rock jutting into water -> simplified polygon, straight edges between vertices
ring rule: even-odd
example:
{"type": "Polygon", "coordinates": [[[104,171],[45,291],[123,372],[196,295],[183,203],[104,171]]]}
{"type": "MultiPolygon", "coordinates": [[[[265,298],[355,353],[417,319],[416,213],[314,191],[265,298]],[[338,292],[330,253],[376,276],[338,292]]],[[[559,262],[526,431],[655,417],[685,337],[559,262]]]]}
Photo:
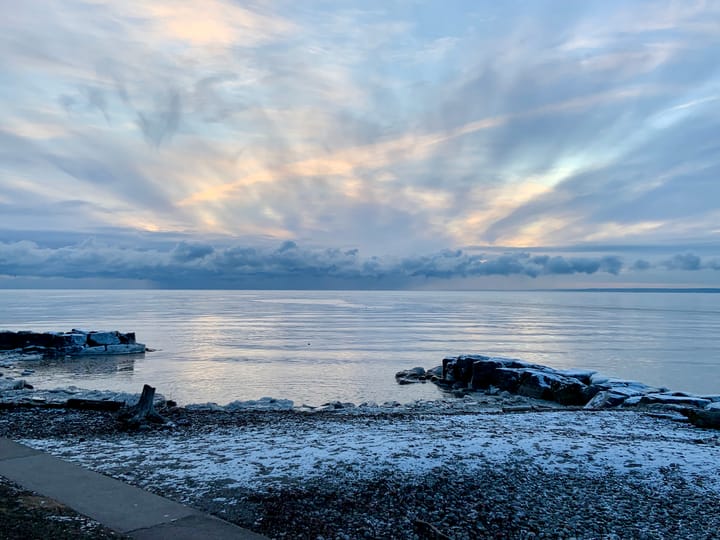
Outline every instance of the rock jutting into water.
{"type": "Polygon", "coordinates": [[[64,356],[101,355],[134,354],[146,352],[146,345],[136,342],[135,332],[122,333],[117,331],[86,331],[73,329],[69,332],[49,332],[41,333],[29,331],[0,331],[0,351],[9,351],[21,354],[38,354],[51,357],[64,356]]]}
{"type": "Polygon", "coordinates": [[[681,392],[673,392],[666,388],[656,388],[634,381],[629,381],[603,376],[594,371],[573,369],[559,370],[544,365],[534,364],[515,359],[477,355],[461,355],[443,358],[442,365],[427,371],[422,368],[414,368],[398,372],[395,380],[400,384],[407,384],[429,380],[446,390],[462,393],[469,390],[490,391],[505,391],[530,398],[545,400],[569,406],[581,406],[587,409],[601,409],[625,407],[640,407],[669,411],[682,414],[697,426],[720,428],[720,395],[699,396],[681,392]]]}

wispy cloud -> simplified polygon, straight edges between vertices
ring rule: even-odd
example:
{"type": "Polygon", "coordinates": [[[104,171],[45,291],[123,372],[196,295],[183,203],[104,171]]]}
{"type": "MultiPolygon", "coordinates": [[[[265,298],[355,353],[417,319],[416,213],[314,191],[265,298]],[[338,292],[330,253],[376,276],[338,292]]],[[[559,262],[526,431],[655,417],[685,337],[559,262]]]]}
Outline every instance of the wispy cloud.
{"type": "MultiPolygon", "coordinates": [[[[0,230],[62,230],[86,233],[108,227],[184,234],[200,239],[212,234],[315,246],[357,246],[366,254],[409,256],[472,244],[526,248],[599,243],[638,245],[717,244],[720,210],[717,96],[720,92],[718,23],[720,11],[713,2],[551,2],[518,5],[487,2],[429,3],[340,1],[307,7],[304,3],[214,0],[200,4],[192,1],[32,0],[7,6],[0,24],[0,230]]],[[[652,263],[650,270],[680,271],[652,263]]]]}

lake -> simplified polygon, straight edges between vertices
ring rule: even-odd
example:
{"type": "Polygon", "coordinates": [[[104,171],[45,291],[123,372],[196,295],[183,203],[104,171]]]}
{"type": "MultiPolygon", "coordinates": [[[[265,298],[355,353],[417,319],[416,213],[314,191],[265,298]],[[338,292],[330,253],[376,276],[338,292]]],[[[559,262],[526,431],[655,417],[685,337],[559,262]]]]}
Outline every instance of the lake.
{"type": "Polygon", "coordinates": [[[319,405],[328,401],[407,401],[439,398],[443,394],[432,384],[397,386],[394,372],[416,366],[429,368],[440,364],[444,356],[471,353],[513,357],[561,368],[589,368],[610,375],[696,393],[720,393],[720,294],[651,292],[481,291],[348,291],[0,290],[0,328],[11,330],[64,331],[72,328],[135,331],[139,340],[158,351],[139,356],[23,362],[21,366],[36,369],[28,382],[43,388],[72,385],[87,388],[139,392],[145,382],[157,387],[160,393],[183,404],[213,401],[221,404],[267,396],[292,399],[297,404],[319,405]]]}

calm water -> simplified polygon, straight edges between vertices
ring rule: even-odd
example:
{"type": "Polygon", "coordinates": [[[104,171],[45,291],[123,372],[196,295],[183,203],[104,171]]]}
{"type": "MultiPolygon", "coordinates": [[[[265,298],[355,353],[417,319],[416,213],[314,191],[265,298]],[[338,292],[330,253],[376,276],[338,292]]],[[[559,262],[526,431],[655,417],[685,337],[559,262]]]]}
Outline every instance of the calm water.
{"type": "Polygon", "coordinates": [[[30,382],[40,387],[75,386],[138,392],[145,382],[157,387],[159,392],[182,403],[215,401],[219,403],[270,396],[316,405],[332,400],[356,402],[437,398],[442,394],[432,385],[397,386],[393,379],[396,371],[418,365],[428,367],[438,365],[446,354],[477,353],[515,357],[560,368],[576,367],[591,368],[608,374],[697,393],[720,393],[720,294],[553,292],[403,292],[236,291],[0,291],[0,329],[52,331],[74,328],[136,331],[138,340],[159,351],[132,358],[34,362],[30,382]]]}

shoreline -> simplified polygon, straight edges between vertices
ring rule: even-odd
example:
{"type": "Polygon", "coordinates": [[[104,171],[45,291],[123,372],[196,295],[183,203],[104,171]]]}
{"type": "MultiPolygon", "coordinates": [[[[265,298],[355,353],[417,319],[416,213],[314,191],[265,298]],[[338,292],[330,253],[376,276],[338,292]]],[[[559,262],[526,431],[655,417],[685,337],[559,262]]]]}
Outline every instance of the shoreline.
{"type": "Polygon", "coordinates": [[[397,373],[396,380],[404,384],[432,381],[445,389],[443,398],[432,400],[351,403],[334,401],[315,407],[275,398],[179,406],[157,394],[155,405],[168,422],[128,432],[112,410],[134,404],[139,395],[75,388],[35,389],[20,378],[0,377],[0,435],[196,508],[274,538],[340,539],[395,538],[404,540],[498,538],[579,538],[708,539],[708,531],[720,530],[720,514],[714,510],[720,493],[720,431],[691,426],[689,418],[699,410],[718,410],[720,396],[695,396],[599,375],[587,370],[558,370],[513,359],[468,355],[445,358],[443,366],[429,370],[414,368],[397,373]]]}
{"type": "Polygon", "coordinates": [[[118,431],[112,413],[53,409],[22,409],[0,412],[0,433],[86,467],[212,513],[273,538],[430,538],[425,523],[450,538],[707,538],[707,532],[720,528],[720,515],[714,510],[720,487],[715,464],[720,462],[720,432],[693,427],[652,410],[591,411],[568,407],[503,411],[502,404],[512,407],[503,396],[488,396],[486,402],[475,405],[463,399],[405,410],[329,409],[314,412],[295,410],[216,410],[173,407],[161,410],[173,424],[132,434],[118,431]]]}

